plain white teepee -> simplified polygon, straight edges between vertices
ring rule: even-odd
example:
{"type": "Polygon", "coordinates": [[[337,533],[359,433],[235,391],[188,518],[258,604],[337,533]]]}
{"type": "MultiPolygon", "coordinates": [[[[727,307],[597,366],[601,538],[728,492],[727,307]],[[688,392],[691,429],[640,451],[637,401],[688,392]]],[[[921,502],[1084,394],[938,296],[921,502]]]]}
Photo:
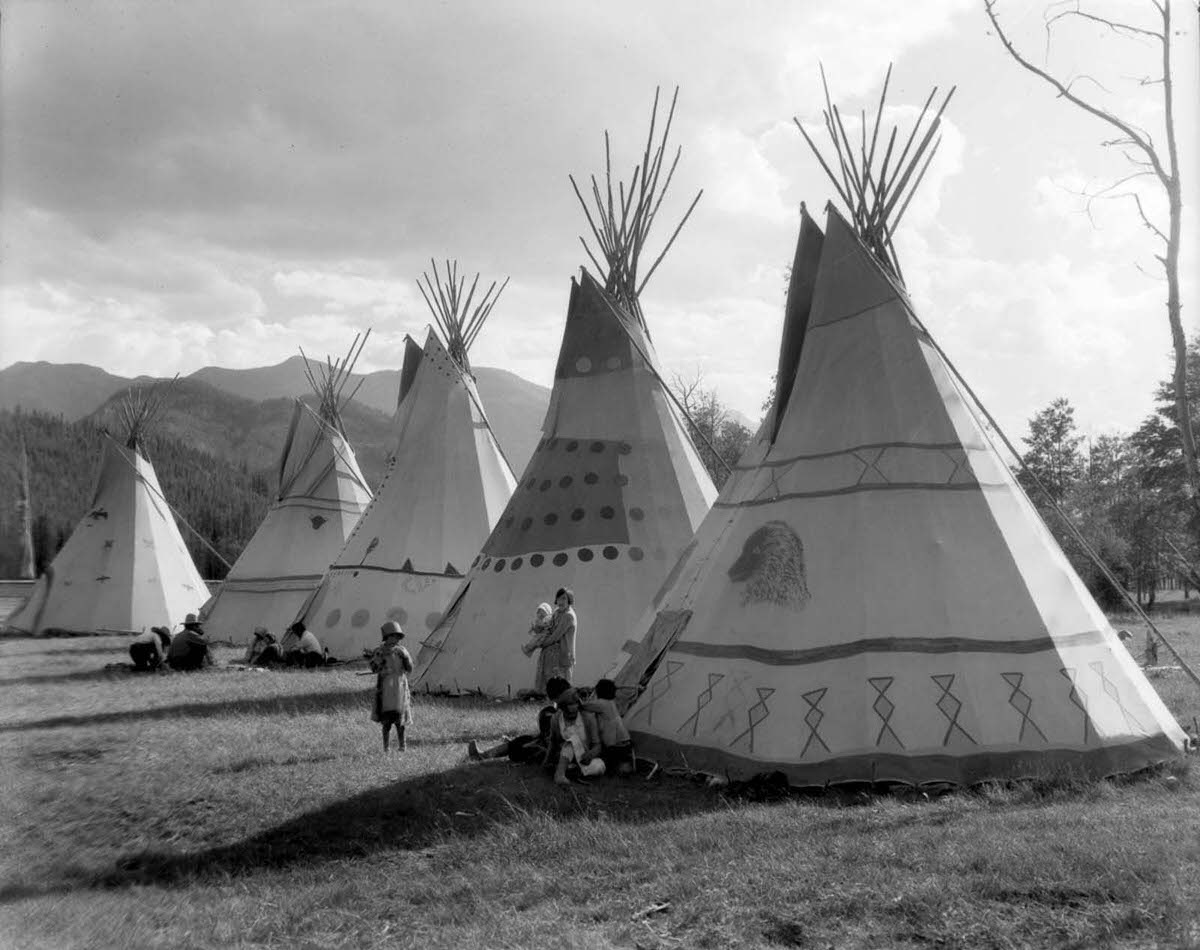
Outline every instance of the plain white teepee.
{"type": "Polygon", "coordinates": [[[61,550],[35,584],[27,601],[5,623],[15,629],[37,634],[53,631],[86,632],[144,632],[154,625],[176,625],[203,603],[209,593],[195,566],[164,497],[153,467],[140,445],[165,397],[165,390],[156,386],[153,390],[130,392],[121,408],[127,436],[124,445],[108,436],[88,509],[61,550]]]}
{"type": "Polygon", "coordinates": [[[310,382],[319,401],[316,411],[297,398],[280,458],[277,494],[265,517],[202,613],[209,634],[237,642],[249,640],[256,626],[264,626],[278,635],[293,621],[319,585],[326,568],[344,544],[373,496],[344,433],[341,412],[353,394],[340,396],[369,333],[355,340],[345,360],[307,366],[310,382]]]}
{"type": "Polygon", "coordinates": [[[434,280],[426,276],[428,304],[447,341],[445,346],[431,327],[423,349],[408,338],[395,422],[397,445],[376,495],[342,550],[336,555],[303,617],[333,656],[349,658],[378,643],[380,624],[396,619],[412,636],[425,637],[440,621],[445,607],[513,492],[515,480],[483,410],[466,354],[503,289],[493,285],[474,307],[463,278],[449,262],[444,280],[434,266],[434,280]]]}

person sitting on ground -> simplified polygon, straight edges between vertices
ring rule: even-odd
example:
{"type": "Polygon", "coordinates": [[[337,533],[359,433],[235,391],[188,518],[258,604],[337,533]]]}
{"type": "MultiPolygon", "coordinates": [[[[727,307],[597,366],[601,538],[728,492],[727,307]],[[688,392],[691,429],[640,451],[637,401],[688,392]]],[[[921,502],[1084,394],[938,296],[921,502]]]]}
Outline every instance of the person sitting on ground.
{"type": "Polygon", "coordinates": [[[188,613],[184,622],[184,629],[172,638],[166,656],[167,665],[173,670],[182,671],[194,671],[213,663],[208,641],[202,626],[194,613],[188,613]]]}
{"type": "Polygon", "coordinates": [[[595,685],[592,697],[581,704],[582,710],[596,715],[602,749],[601,754],[608,773],[628,774],[634,771],[633,748],[631,738],[615,703],[617,689],[614,681],[603,677],[595,685]]]}
{"type": "Polygon", "coordinates": [[[413,723],[411,696],[407,676],[414,668],[411,656],[401,643],[405,635],[399,623],[395,621],[388,621],[381,626],[382,644],[367,655],[370,667],[377,675],[377,680],[372,720],[381,724],[384,753],[388,753],[390,728],[394,726],[397,734],[399,752],[406,751],[406,728],[413,723]]]}
{"type": "Polygon", "coordinates": [[[248,647],[244,662],[247,666],[268,667],[282,662],[282,653],[274,635],[265,626],[259,626],[254,629],[253,638],[248,647]]]}
{"type": "Polygon", "coordinates": [[[514,762],[532,762],[545,760],[551,750],[551,724],[557,708],[553,702],[571,687],[566,680],[560,677],[553,677],[547,685],[547,694],[551,699],[551,704],[543,707],[538,714],[538,734],[526,734],[511,738],[506,736],[496,745],[484,750],[480,749],[476,740],[470,740],[467,747],[468,757],[474,761],[507,757],[514,762]]]}
{"type": "MultiPolygon", "coordinates": [[[[602,748],[599,736],[599,729],[594,714],[582,711],[578,691],[569,689],[559,696],[557,703],[558,709],[552,722],[551,733],[551,748],[557,746],[559,750],[555,765],[554,782],[559,785],[569,785],[568,769],[577,769],[582,777],[602,776],[607,768],[600,755],[602,748]]],[[[551,758],[548,752],[547,763],[551,758]]]]}
{"type": "Polygon", "coordinates": [[[171,638],[168,628],[155,625],[149,632],[141,634],[134,638],[129,650],[135,671],[151,671],[159,669],[171,642],[171,638]]]}
{"type": "Polygon", "coordinates": [[[298,620],[290,626],[280,645],[280,651],[285,665],[312,668],[325,665],[325,658],[319,640],[311,631],[307,630],[303,621],[298,620]]]}

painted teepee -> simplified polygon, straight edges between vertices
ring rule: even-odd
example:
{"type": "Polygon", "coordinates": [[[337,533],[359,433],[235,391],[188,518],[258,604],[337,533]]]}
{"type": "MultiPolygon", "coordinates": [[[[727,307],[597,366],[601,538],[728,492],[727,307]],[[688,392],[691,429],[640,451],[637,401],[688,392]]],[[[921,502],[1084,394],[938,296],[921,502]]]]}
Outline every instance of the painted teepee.
{"type": "Polygon", "coordinates": [[[142,444],[169,391],[164,386],[130,391],[119,408],[126,437],[122,443],[106,435],[103,456],[87,511],[61,550],[35,584],[25,604],[6,622],[9,627],[36,634],[51,632],[144,632],[154,625],[176,625],[202,604],[209,595],[183,540],[142,444]]]}
{"type": "Polygon", "coordinates": [[[378,643],[380,624],[394,619],[419,640],[439,623],[447,604],[511,496],[516,481],[488,422],[470,369],[468,351],[503,290],[494,284],[477,299],[478,274],[469,289],[456,264],[448,262],[444,278],[435,265],[421,289],[445,341],[431,328],[423,348],[407,338],[395,423],[397,446],[376,496],[324,577],[321,586],[304,612],[304,620],[334,656],[349,658],[378,643]]]}
{"type": "Polygon", "coordinates": [[[370,332],[355,339],[344,359],[323,364],[305,362],[306,374],[318,401],[315,409],[297,398],[280,458],[277,493],[265,518],[202,613],[209,634],[239,642],[249,640],[256,626],[264,626],[278,636],[292,622],[319,585],[325,569],[341,549],[372,497],[344,431],[341,412],[357,390],[343,392],[370,332]]]}
{"type": "Polygon", "coordinates": [[[716,493],[657,369],[657,358],[637,300],[642,285],[637,278],[638,256],[669,177],[658,187],[674,101],[660,145],[652,152],[654,130],[630,189],[619,188],[626,208],[603,203],[594,189],[600,222],[595,234],[607,265],[604,287],[585,271],[573,288],[542,438],[496,528],[487,539],[440,626],[424,639],[417,657],[417,685],[437,689],[470,689],[503,696],[534,685],[535,661],[521,653],[536,606],[564,587],[574,590],[579,626],[576,644],[576,682],[594,680],[607,666],[709,507],[716,493]]]}
{"type": "Polygon", "coordinates": [[[625,716],[639,753],[661,762],[740,779],[778,770],[797,786],[873,781],[962,783],[1067,773],[1098,775],[1134,770],[1178,755],[1185,736],[1121,643],[989,440],[964,390],[916,314],[900,280],[889,233],[895,223],[873,199],[869,181],[881,182],[882,200],[900,197],[921,150],[892,177],[874,167],[868,177],[843,158],[857,181],[852,224],[831,207],[824,233],[804,214],[787,303],[774,407],[639,630],[617,678],[633,697],[625,716]]]}

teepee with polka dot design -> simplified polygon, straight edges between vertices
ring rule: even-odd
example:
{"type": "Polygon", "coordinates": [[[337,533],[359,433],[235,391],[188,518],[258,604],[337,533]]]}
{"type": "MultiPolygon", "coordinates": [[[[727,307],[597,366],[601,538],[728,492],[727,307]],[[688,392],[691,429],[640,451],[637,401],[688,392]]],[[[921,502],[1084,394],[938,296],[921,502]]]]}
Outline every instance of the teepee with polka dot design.
{"type": "Polygon", "coordinates": [[[504,697],[534,685],[536,659],[521,652],[538,603],[553,601],[558,587],[573,590],[578,623],[574,680],[586,684],[604,672],[706,513],[716,492],[657,368],[657,359],[637,298],[652,270],[638,283],[637,260],[665,182],[658,185],[674,102],[660,144],[635,172],[626,216],[614,218],[596,193],[600,225],[594,232],[607,265],[604,286],[585,270],[571,286],[568,314],[541,440],[501,518],[475,558],[441,625],[419,645],[416,684],[436,690],[475,690],[504,697]]]}

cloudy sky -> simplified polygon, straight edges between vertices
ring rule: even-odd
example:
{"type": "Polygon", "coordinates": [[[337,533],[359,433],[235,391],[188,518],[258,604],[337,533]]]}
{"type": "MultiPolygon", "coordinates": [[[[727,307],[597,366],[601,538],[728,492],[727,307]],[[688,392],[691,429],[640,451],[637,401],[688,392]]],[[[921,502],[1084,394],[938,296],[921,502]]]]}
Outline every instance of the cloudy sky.
{"type": "MultiPolygon", "coordinates": [[[[512,282],[475,347],[474,360],[550,384],[572,274],[586,261],[577,239],[585,224],[566,176],[602,170],[604,128],[611,132],[618,164],[631,167],[640,148],[655,87],[682,87],[673,138],[685,151],[656,235],[661,243],[697,188],[705,191],[698,209],[642,297],[665,371],[689,377],[699,373],[728,403],[757,420],[776,357],[787,266],[794,248],[800,201],[819,211],[832,193],[791,121],[819,119],[821,62],[846,113],[873,106],[887,63],[895,63],[888,118],[908,125],[931,87],[957,85],[940,153],[902,225],[898,249],[917,311],[1014,439],[1035,410],[1063,394],[1088,433],[1129,430],[1150,411],[1153,385],[1169,373],[1170,345],[1154,243],[1128,200],[1095,202],[1090,219],[1076,193],[1127,174],[1120,156],[1098,145],[1114,133],[1063,103],[1004,55],[978,0],[757,0],[753,2],[387,2],[17,1],[5,3],[0,43],[0,239],[0,366],[23,360],[90,363],[122,375],[188,373],[206,365],[245,367],[276,363],[296,353],[341,353],[358,330],[374,328],[360,368],[396,368],[405,333],[421,334],[428,318],[414,283],[432,255],[512,282]]],[[[1076,31],[1046,46],[1040,0],[1000,0],[1001,15],[1033,58],[1091,78],[1082,85],[1162,138],[1154,90],[1134,81],[1154,71],[1156,51],[1147,43],[1129,46],[1110,32],[1076,31]]],[[[1199,168],[1196,13],[1176,1],[1179,111],[1184,170],[1199,168]]],[[[1185,249],[1185,318],[1196,327],[1196,241],[1185,249]]],[[[1144,24],[1148,1],[1122,0],[1107,8],[1144,24]]],[[[1197,177],[1187,180],[1185,231],[1196,231],[1197,177]]]]}

